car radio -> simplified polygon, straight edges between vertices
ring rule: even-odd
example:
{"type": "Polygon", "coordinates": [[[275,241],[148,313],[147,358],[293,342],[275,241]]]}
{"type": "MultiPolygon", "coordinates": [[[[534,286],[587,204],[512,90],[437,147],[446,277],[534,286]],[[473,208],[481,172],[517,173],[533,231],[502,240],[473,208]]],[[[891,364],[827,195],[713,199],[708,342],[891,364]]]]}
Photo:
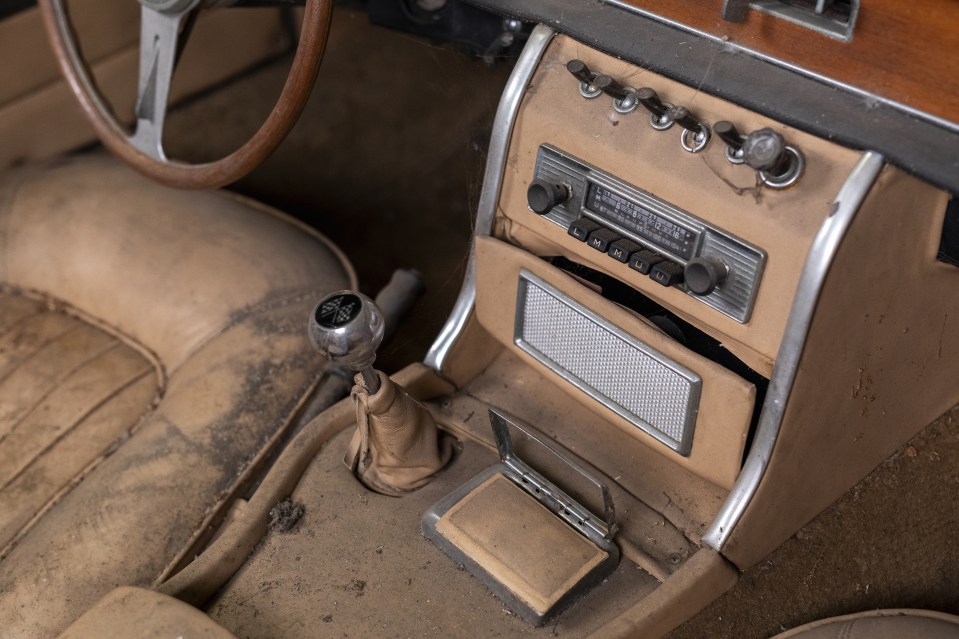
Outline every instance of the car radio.
{"type": "Polygon", "coordinates": [[[764,251],[668,203],[550,145],[539,146],[534,177],[527,192],[529,209],[565,229],[569,235],[665,286],[678,287],[711,307],[741,323],[749,322],[766,258],[764,251]]]}

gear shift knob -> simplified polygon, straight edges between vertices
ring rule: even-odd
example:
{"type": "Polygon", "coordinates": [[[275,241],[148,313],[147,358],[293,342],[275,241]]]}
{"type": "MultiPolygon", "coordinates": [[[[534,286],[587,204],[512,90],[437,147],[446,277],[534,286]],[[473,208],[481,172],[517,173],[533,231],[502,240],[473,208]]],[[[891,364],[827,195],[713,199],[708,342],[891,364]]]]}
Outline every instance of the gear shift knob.
{"type": "Polygon", "coordinates": [[[373,369],[376,352],[383,339],[385,322],[382,313],[373,301],[364,295],[351,291],[339,291],[322,299],[313,310],[309,324],[309,338],[314,348],[333,363],[361,374],[370,393],[376,393],[380,385],[379,378],[373,369]]]}

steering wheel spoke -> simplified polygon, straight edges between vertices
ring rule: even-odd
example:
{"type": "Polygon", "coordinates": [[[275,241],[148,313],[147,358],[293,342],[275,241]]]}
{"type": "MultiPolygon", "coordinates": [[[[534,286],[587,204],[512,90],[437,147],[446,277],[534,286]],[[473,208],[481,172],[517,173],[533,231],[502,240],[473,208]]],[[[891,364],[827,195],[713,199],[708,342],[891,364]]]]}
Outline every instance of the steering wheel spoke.
{"type": "Polygon", "coordinates": [[[257,132],[240,147],[225,157],[208,163],[190,164],[168,160],[163,150],[162,137],[171,80],[178,55],[177,46],[186,19],[200,6],[229,6],[234,0],[141,0],[141,45],[135,132],[131,137],[119,123],[98,89],[86,64],[80,54],[64,0],[38,0],[46,29],[59,65],[82,109],[106,147],[137,170],[163,183],[182,188],[214,188],[235,181],[264,161],[291,129],[306,103],[322,58],[332,15],[333,0],[307,0],[299,43],[290,72],[275,106],[257,132]]]}
{"type": "Polygon", "coordinates": [[[180,30],[186,17],[197,2],[193,2],[189,6],[174,13],[164,13],[144,5],[141,9],[141,26],[138,92],[135,110],[136,122],[135,132],[130,139],[131,144],[144,153],[159,160],[166,160],[162,142],[163,129],[173,72],[175,68],[180,30]]]}

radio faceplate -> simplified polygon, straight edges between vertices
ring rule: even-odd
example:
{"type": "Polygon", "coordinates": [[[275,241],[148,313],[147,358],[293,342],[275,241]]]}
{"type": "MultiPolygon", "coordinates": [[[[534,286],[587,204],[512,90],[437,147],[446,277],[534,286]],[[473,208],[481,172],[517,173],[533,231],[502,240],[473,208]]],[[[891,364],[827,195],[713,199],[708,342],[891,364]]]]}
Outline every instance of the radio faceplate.
{"type": "Polygon", "coordinates": [[[709,306],[741,323],[749,322],[766,259],[764,251],[668,203],[550,145],[544,144],[539,147],[533,179],[564,185],[570,197],[543,216],[559,226],[571,235],[623,263],[663,284],[676,287],[709,306]],[[707,294],[695,294],[678,275],[693,260],[722,265],[724,278],[707,294]]]}

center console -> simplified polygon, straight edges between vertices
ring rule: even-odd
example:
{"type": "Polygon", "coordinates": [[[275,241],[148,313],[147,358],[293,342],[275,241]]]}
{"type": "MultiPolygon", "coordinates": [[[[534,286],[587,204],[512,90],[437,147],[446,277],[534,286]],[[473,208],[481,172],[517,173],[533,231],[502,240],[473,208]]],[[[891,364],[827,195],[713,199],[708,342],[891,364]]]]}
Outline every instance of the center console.
{"type": "MultiPolygon", "coordinates": [[[[855,152],[539,28],[535,31],[499,110],[467,280],[456,309],[426,361],[461,388],[446,410],[474,436],[490,443],[486,410],[504,410],[540,430],[547,439],[599,474],[630,511],[651,514],[692,544],[687,554],[663,555],[643,516],[622,518],[615,539],[624,556],[679,593],[719,593],[729,585],[727,568],[748,568],[785,540],[919,428],[955,402],[940,378],[953,366],[938,356],[930,312],[946,327],[953,302],[944,302],[958,272],[933,258],[948,195],[884,164],[879,154],[855,152]],[[921,416],[901,410],[899,397],[922,394],[921,416]],[[926,365],[905,363],[903,353],[924,353],[926,365]],[[909,334],[922,324],[925,338],[909,334]],[[917,212],[904,223],[903,210],[917,212]]],[[[634,607],[635,621],[664,603],[652,595],[634,607]]],[[[561,467],[544,459],[535,469],[548,478],[563,476],[561,467]]]]}

